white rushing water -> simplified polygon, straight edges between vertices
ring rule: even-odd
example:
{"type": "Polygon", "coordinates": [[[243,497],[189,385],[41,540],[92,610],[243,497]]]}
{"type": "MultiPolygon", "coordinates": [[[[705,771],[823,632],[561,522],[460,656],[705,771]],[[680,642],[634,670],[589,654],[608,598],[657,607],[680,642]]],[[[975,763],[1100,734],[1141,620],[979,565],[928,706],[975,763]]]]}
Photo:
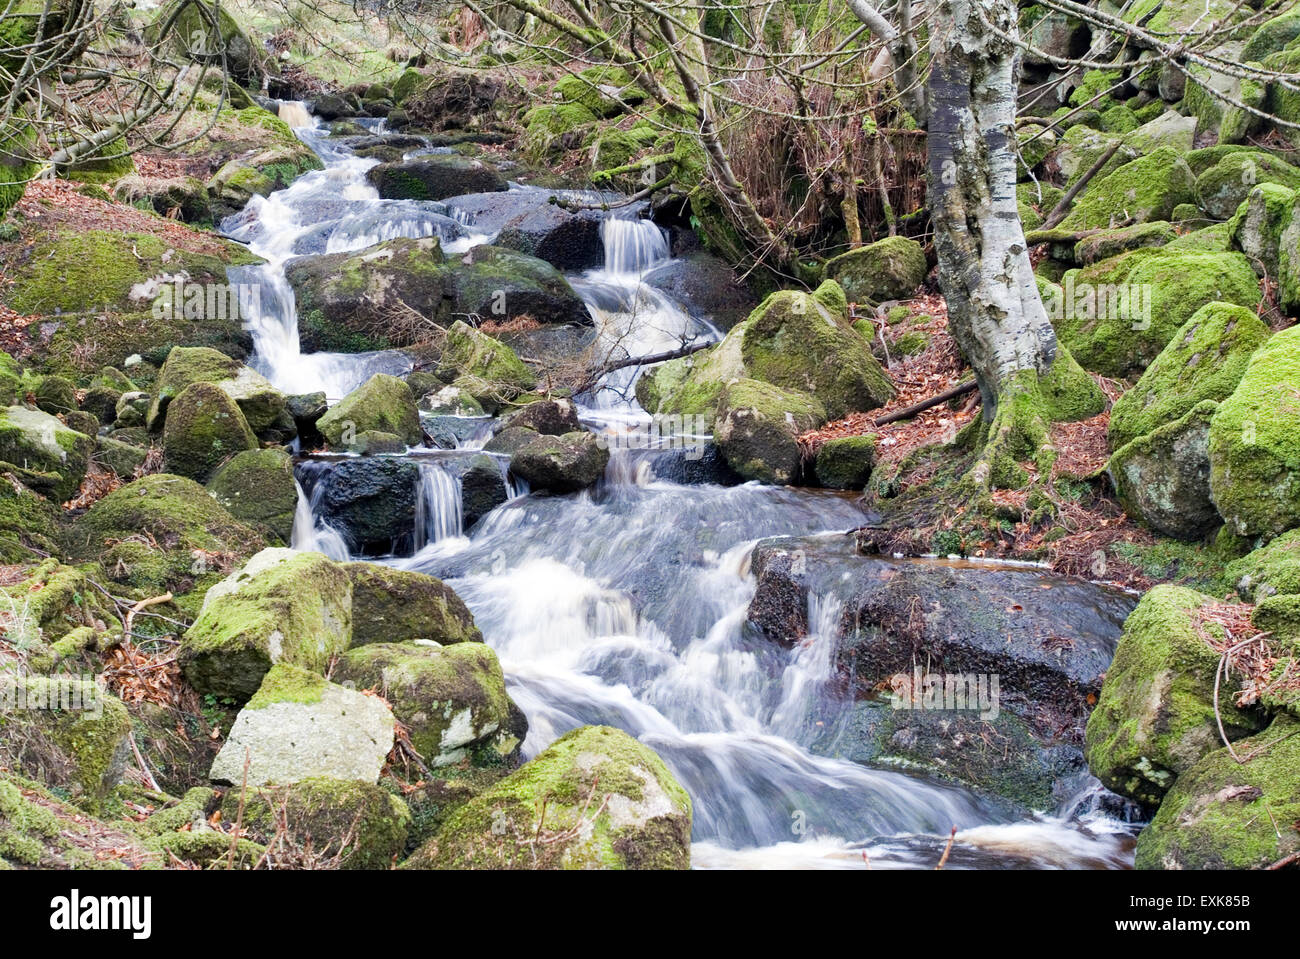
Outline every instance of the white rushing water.
{"type": "MultiPolygon", "coordinates": [[[[465,531],[458,475],[446,459],[420,457],[413,555],[387,561],[443,578],[462,596],[505,669],[511,695],[530,720],[524,755],[532,757],[567,730],[590,722],[618,726],[658,751],[693,798],[695,863],[702,868],[933,868],[954,825],[960,831],[950,864],[1114,868],[1128,864],[1128,831],[1087,806],[1091,792],[1031,820],[1008,820],[1006,812],[967,791],[890,769],[875,769],[831,756],[855,706],[836,688],[834,634],[840,608],[832,598],[810,597],[808,639],[790,651],[752,637],[743,624],[756,583],[747,566],[758,538],[850,529],[864,522],[860,508],[842,494],[756,486],[682,486],[657,479],[649,460],[619,451],[598,489],[569,496],[533,496],[517,482],[508,501],[465,531]]],[[[296,131],[324,158],[327,167],[264,199],[224,225],[268,262],[240,277],[262,287],[262,309],[253,322],[259,368],[282,390],[340,397],[377,371],[404,373],[410,366],[403,354],[302,354],[285,264],[294,255],[355,250],[395,237],[437,236],[455,252],[492,238],[444,204],[380,200],[364,178],[373,161],[353,157],[314,125],[296,131]]],[[[645,273],[669,259],[667,236],[649,221],[621,216],[602,223],[606,265],[571,278],[607,347],[636,358],[719,337],[717,330],[644,281],[645,273]]],[[[579,397],[582,420],[596,430],[625,430],[648,419],[631,398],[637,367],[614,372],[590,395],[579,397]]],[[[321,518],[321,481],[307,497],[301,490],[292,546],[346,558],[346,541],[321,518]]],[[[473,456],[488,435],[482,430],[440,457],[473,456]]]]}

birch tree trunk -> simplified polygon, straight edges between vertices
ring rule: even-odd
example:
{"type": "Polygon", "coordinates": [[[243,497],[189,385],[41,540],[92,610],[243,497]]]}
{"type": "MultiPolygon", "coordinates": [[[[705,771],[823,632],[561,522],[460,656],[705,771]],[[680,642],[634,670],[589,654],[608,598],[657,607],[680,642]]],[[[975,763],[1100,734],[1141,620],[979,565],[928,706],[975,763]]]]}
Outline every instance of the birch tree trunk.
{"type": "Polygon", "coordinates": [[[951,332],[975,373],[982,396],[988,441],[970,476],[981,486],[1022,486],[1029,477],[1018,463],[1032,459],[1041,471],[1047,469],[1054,457],[1047,433],[1051,421],[1082,418],[1100,412],[1106,402],[1099,389],[1060,346],[1037,289],[1016,201],[1016,46],[988,27],[989,22],[1009,35],[1016,30],[1016,0],[934,0],[930,39],[931,67],[928,97],[928,201],[933,225],[939,283],[947,304],[951,332]]]}

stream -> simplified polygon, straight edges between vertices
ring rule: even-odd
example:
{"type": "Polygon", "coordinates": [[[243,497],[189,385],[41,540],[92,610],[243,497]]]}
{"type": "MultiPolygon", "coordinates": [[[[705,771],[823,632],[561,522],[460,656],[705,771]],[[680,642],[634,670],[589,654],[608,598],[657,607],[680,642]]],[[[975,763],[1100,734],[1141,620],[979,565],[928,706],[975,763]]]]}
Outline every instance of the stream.
{"type": "MultiPolygon", "coordinates": [[[[833,680],[833,629],[839,609],[831,598],[809,598],[810,640],[790,650],[748,637],[742,626],[755,586],[748,559],[755,541],[773,535],[804,536],[862,526],[866,514],[850,494],[758,485],[683,485],[664,478],[683,454],[614,448],[604,479],[589,491],[565,496],[536,496],[504,473],[511,496],[465,533],[457,474],[446,466],[457,457],[479,456],[491,430],[468,423],[456,450],[410,450],[400,456],[419,463],[420,489],[409,548],[375,560],[440,577],[463,598],[504,667],[510,694],[530,721],[523,755],[533,757],[564,732],[584,724],[616,725],[660,753],[694,802],[693,860],[696,868],[934,868],[954,825],[959,829],[948,867],[1125,868],[1131,865],[1134,826],[1110,817],[1100,785],[1085,776],[1061,807],[1018,819],[972,792],[893,769],[878,769],[830,757],[848,711],[833,680]]],[[[494,239],[454,204],[380,199],[364,174],[379,161],[356,157],[317,121],[294,130],[326,164],[225,221],[223,231],[266,260],[265,265],[231,269],[231,281],[261,287],[249,325],[255,342],[254,366],[286,394],[322,391],[334,402],[377,372],[405,375],[412,362],[399,350],[360,354],[302,353],[293,298],[283,267],[292,256],[358,250],[392,238],[438,236],[448,255],[494,239]]],[[[690,339],[717,340],[719,332],[640,278],[671,255],[662,230],[624,210],[602,222],[605,266],[568,277],[590,311],[598,336],[638,357],[663,351],[690,339]]],[[[320,515],[318,478],[347,456],[302,457],[293,546],[347,559],[348,544],[320,515]]],[[[583,424],[600,434],[650,422],[631,396],[636,367],[612,373],[593,394],[576,398],[583,424]]],[[[511,185],[544,203],[553,192],[511,185]]],[[[380,121],[361,121],[381,133],[380,121]]]]}

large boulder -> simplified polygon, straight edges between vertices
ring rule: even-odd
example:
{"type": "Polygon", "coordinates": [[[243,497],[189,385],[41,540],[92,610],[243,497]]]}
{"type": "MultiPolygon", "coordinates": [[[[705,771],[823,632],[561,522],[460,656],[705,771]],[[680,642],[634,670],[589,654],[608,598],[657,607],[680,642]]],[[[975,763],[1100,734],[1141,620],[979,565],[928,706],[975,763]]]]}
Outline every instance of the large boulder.
{"type": "Polygon", "coordinates": [[[1208,442],[1211,419],[1219,406],[1216,402],[1207,399],[1179,419],[1162,425],[1119,448],[1110,459],[1107,469],[1125,512],[1158,531],[1174,538],[1192,541],[1198,540],[1220,525],[1220,517],[1211,499],[1208,442]]]}
{"type": "Polygon", "coordinates": [[[657,755],[645,745],[614,728],[586,726],[569,732],[529,763],[454,812],[436,837],[421,847],[405,865],[409,868],[550,869],[684,869],[690,867],[691,800],[657,755]]]}
{"type": "Polygon", "coordinates": [[[304,485],[318,508],[322,519],[341,534],[352,552],[385,555],[393,552],[396,545],[407,540],[413,534],[417,499],[419,495],[419,468],[414,462],[400,458],[383,456],[352,459],[326,465],[324,469],[304,476],[304,485]]]}
{"type": "Polygon", "coordinates": [[[600,225],[604,214],[598,211],[569,212],[553,204],[546,204],[527,211],[506,222],[494,241],[495,245],[540,259],[565,272],[574,272],[601,267],[604,262],[604,248],[600,225]]]}
{"type": "Polygon", "coordinates": [[[539,435],[516,451],[510,458],[510,471],[528,482],[532,488],[558,493],[576,492],[593,484],[602,477],[609,458],[609,451],[594,434],[584,431],[577,431],[558,436],[539,435]]]}
{"type": "Polygon", "coordinates": [[[1214,301],[1254,308],[1260,300],[1258,280],[1247,258],[1234,251],[1139,249],[1064,274],[1061,295],[1044,299],[1051,319],[1062,342],[1085,369],[1113,377],[1140,375],[1199,309],[1214,301]]]}
{"type": "Polygon", "coordinates": [[[416,239],[398,238],[358,251],[298,257],[286,263],[285,276],[295,292],[302,349],[310,351],[358,352],[404,345],[420,337],[393,327],[392,316],[410,309],[434,322],[442,309],[448,269],[437,237],[416,239]]]}
{"type": "Polygon", "coordinates": [[[240,452],[219,468],[207,485],[208,491],[231,515],[250,525],[264,529],[286,546],[291,541],[298,496],[291,456],[283,450],[273,448],[240,452]]]}
{"type": "Polygon", "coordinates": [[[533,430],[541,434],[557,436],[577,431],[582,428],[577,415],[577,409],[572,400],[562,398],[538,400],[528,404],[505,419],[503,428],[521,427],[533,430]]]}
{"type": "Polygon", "coordinates": [[[110,580],[141,592],[141,599],[171,592],[184,610],[191,608],[209,587],[222,580],[229,568],[226,564],[242,562],[267,545],[260,533],[236,519],[213,499],[201,485],[187,478],[168,474],[153,474],[127,484],[103,497],[73,524],[66,536],[69,554],[79,561],[100,563],[110,580]]]}
{"type": "Polygon", "coordinates": [[[851,302],[862,304],[875,303],[909,297],[925,279],[927,268],[924,250],[917,241],[903,237],[889,237],[836,256],[827,262],[825,270],[826,278],[838,281],[851,302]]]}
{"type": "Polygon", "coordinates": [[[144,424],[152,431],[162,431],[168,406],[187,387],[195,383],[216,383],[234,378],[242,366],[239,361],[217,350],[205,347],[176,347],[170,350],[152,386],[151,400],[144,424]]]}
{"type": "Polygon", "coordinates": [[[1253,353],[1272,333],[1252,309],[1216,301],[1199,309],[1175,334],[1133,387],[1116,400],[1112,407],[1108,430],[1110,443],[1113,450],[1180,418],[1205,401],[1224,401],[1235,390],[1253,353]]]}
{"type": "Polygon", "coordinates": [[[1175,207],[1181,203],[1196,202],[1196,181],[1188,165],[1173,148],[1162,147],[1148,155],[1125,164],[1091,185],[1076,202],[1072,211],[1061,223],[1062,228],[1068,230],[1087,230],[1112,227],[1121,221],[1130,220],[1139,222],[1169,220],[1175,207]]]}
{"type": "MultiPolygon", "coordinates": [[[[1252,189],[1229,223],[1229,231],[1233,247],[1240,250],[1250,258],[1258,271],[1279,281],[1279,296],[1285,306],[1299,302],[1293,283],[1289,285],[1286,280],[1294,277],[1290,257],[1287,262],[1287,277],[1282,277],[1282,237],[1292,218],[1296,191],[1267,182],[1252,189]]],[[[1297,236],[1293,234],[1291,250],[1297,236]]]]}
{"type": "Polygon", "coordinates": [[[316,672],[284,663],[272,668],[237,717],[209,773],[212,782],[252,786],[285,785],[319,777],[376,784],[394,742],[395,726],[393,715],[380,699],[329,682],[316,672]]]}
{"type": "Polygon", "coordinates": [[[196,63],[214,65],[225,71],[237,82],[255,89],[260,88],[265,71],[262,54],[230,13],[218,6],[215,10],[173,1],[164,6],[146,30],[146,35],[158,39],[163,28],[168,28],[167,37],[178,54],[196,63]],[[215,30],[211,19],[214,15],[216,19],[215,30]]]}
{"type": "Polygon", "coordinates": [[[773,294],[744,321],[732,329],[718,346],[680,359],[669,361],[647,372],[637,381],[637,396],[643,407],[652,413],[697,414],[712,418],[717,411],[719,396],[729,382],[739,379],[760,380],[782,389],[811,394],[828,417],[837,418],[849,412],[870,410],[885,404],[894,394],[893,385],[859,334],[849,327],[842,311],[843,294],[834,283],[826,283],[815,296],[788,290],[773,294]]]}
{"type": "Polygon", "coordinates": [[[1300,524],[1300,431],[1297,427],[1300,405],[1296,390],[1300,379],[1300,328],[1294,327],[1274,335],[1254,353],[1236,390],[1220,406],[1211,423],[1209,441],[1211,491],[1214,502],[1230,529],[1239,535],[1273,537],[1300,524]]]}
{"type": "Polygon", "coordinates": [[[779,485],[790,484],[800,477],[802,452],[798,442],[798,435],[826,423],[826,409],[811,395],[781,388],[758,380],[742,379],[726,385],[719,396],[713,431],[715,441],[730,467],[747,480],[779,485]]]}
{"type": "Polygon", "coordinates": [[[508,188],[505,178],[493,167],[479,159],[450,154],[423,156],[395,163],[382,163],[368,171],[367,178],[383,199],[438,200],[474,193],[504,191],[508,188]]]}
{"type": "Polygon", "coordinates": [[[592,320],[585,304],[555,266],[538,257],[494,246],[478,245],[459,259],[450,261],[445,293],[450,302],[450,315],[476,317],[478,322],[501,322],[526,317],[542,324],[573,324],[590,325],[592,320]]]}
{"type": "Polygon", "coordinates": [[[1154,818],[1138,837],[1134,865],[1139,869],[1263,869],[1300,851],[1300,832],[1291,826],[1300,819],[1300,720],[1283,713],[1264,731],[1235,745],[1237,757],[1249,757],[1241,763],[1225,747],[1210,753],[1182,772],[1163,800],[1154,818]]]}
{"type": "Polygon", "coordinates": [[[1246,601],[1260,603],[1275,595],[1300,595],[1300,528],[1282,535],[1227,566],[1227,576],[1238,592],[1246,601]]]}
{"type": "Polygon", "coordinates": [[[1244,151],[1228,154],[1196,178],[1197,199],[1202,210],[1214,219],[1225,220],[1232,216],[1258,185],[1269,183],[1293,190],[1300,188],[1300,170],[1270,154],[1259,151],[1244,151]]]}
{"type": "MultiPolygon", "coordinates": [[[[509,500],[511,494],[502,465],[496,458],[486,454],[481,454],[472,458],[459,460],[455,465],[461,491],[461,508],[463,529],[469,531],[481,519],[495,509],[509,500]]],[[[516,432],[525,433],[530,432],[521,428],[516,432]]]]}
{"type": "MultiPolygon", "coordinates": [[[[1148,592],[1124,624],[1124,632],[1106,676],[1097,705],[1089,719],[1086,736],[1086,753],[1091,770],[1108,788],[1154,808],[1179,775],[1221,744],[1213,694],[1220,655],[1210,644],[1209,638],[1224,639],[1221,628],[1199,614],[1215,602],[1213,598],[1181,586],[1159,585],[1148,592]]],[[[1257,717],[1235,706],[1228,683],[1219,690],[1219,710],[1226,732],[1235,739],[1259,729],[1257,717]]]]}
{"type": "Polygon", "coordinates": [[[164,463],[167,471],[203,482],[228,458],[238,452],[258,449],[257,438],[234,400],[218,386],[208,383],[194,383],[183,390],[169,406],[163,432],[164,463]]]}
{"type": "Polygon", "coordinates": [[[0,460],[17,470],[28,485],[58,501],[69,499],[77,492],[95,449],[94,439],[67,427],[61,420],[47,413],[22,406],[10,406],[0,409],[0,460]]]}
{"type": "Polygon", "coordinates": [[[379,373],[373,376],[346,396],[316,422],[316,427],[333,448],[349,448],[360,434],[367,432],[382,432],[396,436],[409,446],[420,445],[422,438],[418,411],[412,391],[405,382],[391,375],[379,373]]]}
{"type": "Polygon", "coordinates": [[[482,642],[482,636],[474,621],[472,614],[457,594],[438,579],[424,574],[371,563],[357,562],[343,565],[352,580],[352,626],[351,643],[355,647],[373,643],[404,643],[417,640],[428,640],[443,646],[466,642],[482,642]]]}
{"type": "Polygon", "coordinates": [[[728,331],[747,317],[758,304],[753,292],[725,260],[710,253],[700,251],[671,259],[647,272],[641,279],[645,284],[668,294],[694,315],[706,320],[722,331],[728,331]]]}
{"type": "Polygon", "coordinates": [[[245,701],[257,691],[268,671],[282,663],[324,673],[332,658],[349,648],[352,625],[352,582],[346,571],[320,554],[282,549],[266,549],[252,558],[244,567],[208,590],[199,616],[184,635],[177,657],[188,682],[201,693],[245,701]]]}
{"type": "Polygon", "coordinates": [[[483,643],[465,643],[444,647],[427,643],[373,643],[350,650],[341,658],[335,678],[337,682],[353,684],[358,689],[377,689],[392,708],[395,717],[409,729],[412,744],[427,764],[437,768],[470,760],[477,765],[497,765],[518,753],[527,725],[507,695],[504,676],[494,651],[483,643]]]}

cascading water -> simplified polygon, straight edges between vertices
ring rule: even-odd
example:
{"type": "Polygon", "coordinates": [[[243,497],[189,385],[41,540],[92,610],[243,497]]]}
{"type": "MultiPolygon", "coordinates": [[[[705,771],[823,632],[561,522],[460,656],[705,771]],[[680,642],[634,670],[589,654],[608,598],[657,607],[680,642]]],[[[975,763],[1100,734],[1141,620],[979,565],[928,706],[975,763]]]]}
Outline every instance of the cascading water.
{"type": "MultiPolygon", "coordinates": [[[[591,722],[619,726],[657,750],[694,799],[694,862],[702,867],[836,866],[934,867],[952,825],[962,830],[949,865],[1117,867],[1128,863],[1126,826],[1088,806],[1088,786],[1058,814],[1017,821],[965,790],[818,754],[841,730],[849,711],[834,680],[834,631],[839,609],[834,597],[810,596],[808,640],[790,651],[751,637],[743,624],[756,585],[747,565],[753,542],[770,535],[806,535],[861,526],[865,516],[851,500],[835,493],[756,486],[679,485],[656,477],[664,453],[652,450],[615,450],[606,478],[594,491],[563,497],[529,495],[526,484],[515,483],[508,501],[464,531],[458,475],[437,458],[420,455],[414,555],[387,561],[443,578],[462,596],[503,664],[512,696],[530,720],[525,754],[531,757],[568,729],[591,722]]],[[[284,278],[284,263],[294,255],[358,249],[397,236],[438,236],[452,252],[491,239],[449,204],[380,200],[364,178],[373,161],[356,158],[313,125],[296,130],[327,164],[226,222],[226,230],[268,261],[242,274],[264,292],[252,325],[260,368],[283,390],[339,396],[379,370],[402,373],[410,366],[403,354],[302,354],[292,293],[284,278]]],[[[641,357],[719,338],[718,331],[643,279],[670,256],[664,232],[646,220],[610,217],[602,225],[606,265],[571,278],[612,356],[641,357]]],[[[650,422],[630,396],[639,368],[632,366],[611,373],[578,403],[583,422],[599,431],[633,430],[650,422]]],[[[344,558],[344,538],[320,520],[320,482],[300,498],[292,545],[344,558]]],[[[488,435],[480,430],[439,456],[473,456],[488,435]]]]}

